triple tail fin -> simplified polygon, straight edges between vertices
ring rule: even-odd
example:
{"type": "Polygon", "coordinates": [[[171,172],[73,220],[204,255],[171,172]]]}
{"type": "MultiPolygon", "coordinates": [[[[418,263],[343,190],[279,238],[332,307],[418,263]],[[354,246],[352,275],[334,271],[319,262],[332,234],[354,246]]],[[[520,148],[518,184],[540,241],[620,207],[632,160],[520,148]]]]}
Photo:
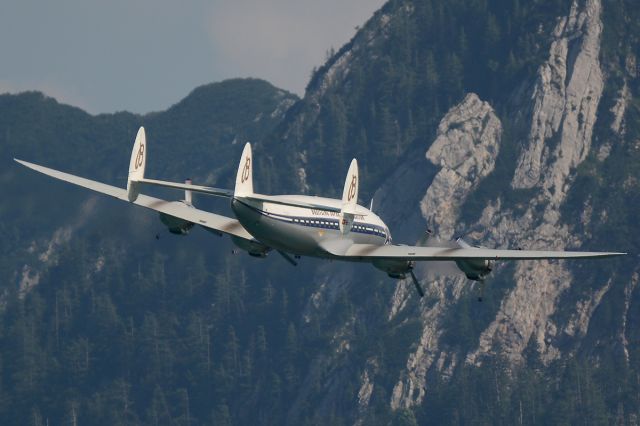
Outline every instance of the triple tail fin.
{"type": "Polygon", "coordinates": [[[342,199],[342,212],[345,213],[355,214],[357,202],[358,194],[359,180],[357,160],[354,158],[351,163],[345,180],[342,199]]]}
{"type": "Polygon", "coordinates": [[[252,161],[252,152],[250,143],[247,142],[243,150],[238,168],[234,193],[234,197],[245,197],[254,195],[253,188],[252,161]]]}
{"type": "Polygon", "coordinates": [[[357,160],[354,158],[351,163],[346,177],[343,191],[341,215],[340,228],[341,232],[345,234],[350,231],[353,225],[354,217],[356,210],[358,195],[359,180],[357,160]]]}
{"type": "Polygon", "coordinates": [[[128,201],[132,202],[136,200],[140,192],[141,181],[144,180],[144,175],[146,164],[146,157],[147,153],[146,142],[146,136],[144,127],[140,127],[135,140],[131,156],[127,184],[128,201]]]}

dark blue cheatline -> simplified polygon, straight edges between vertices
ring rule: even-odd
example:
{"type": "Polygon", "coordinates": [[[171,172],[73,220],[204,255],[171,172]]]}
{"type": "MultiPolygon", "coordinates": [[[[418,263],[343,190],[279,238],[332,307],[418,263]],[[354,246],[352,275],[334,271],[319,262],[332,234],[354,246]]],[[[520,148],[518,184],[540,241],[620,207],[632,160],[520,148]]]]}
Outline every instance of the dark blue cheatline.
{"type": "MultiPolygon", "coordinates": [[[[290,216],[282,215],[266,212],[242,202],[242,204],[252,209],[263,216],[280,221],[288,223],[292,223],[301,226],[316,228],[339,230],[339,220],[335,219],[321,218],[323,219],[308,217],[290,216]]],[[[354,222],[351,232],[354,232],[364,234],[376,235],[386,239],[387,237],[386,231],[380,226],[367,223],[354,222]]]]}

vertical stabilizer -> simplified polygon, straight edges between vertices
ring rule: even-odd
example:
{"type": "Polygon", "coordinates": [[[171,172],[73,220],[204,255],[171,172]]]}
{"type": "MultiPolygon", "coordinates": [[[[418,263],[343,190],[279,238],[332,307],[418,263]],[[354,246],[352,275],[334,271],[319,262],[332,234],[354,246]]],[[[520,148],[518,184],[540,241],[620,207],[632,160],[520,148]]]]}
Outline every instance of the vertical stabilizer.
{"type": "Polygon", "coordinates": [[[134,144],[130,161],[127,185],[128,198],[130,202],[135,201],[140,191],[140,186],[139,181],[144,179],[144,175],[146,163],[147,148],[146,147],[146,137],[144,127],[139,128],[134,144]]]}
{"type": "Polygon", "coordinates": [[[249,196],[253,194],[252,158],[252,152],[250,143],[247,142],[243,150],[238,169],[234,193],[234,197],[238,197],[249,196]]]}
{"type": "Polygon", "coordinates": [[[357,160],[354,158],[351,163],[346,177],[343,191],[341,219],[340,224],[340,229],[342,233],[348,233],[353,225],[354,216],[356,212],[356,208],[358,195],[359,180],[357,160]]]}
{"type": "MultiPolygon", "coordinates": [[[[193,198],[192,191],[188,189],[185,189],[185,196],[184,201],[186,204],[191,205],[193,204],[193,198]]],[[[185,184],[190,185],[192,185],[192,181],[189,177],[185,180],[185,184]]]]}
{"type": "Polygon", "coordinates": [[[342,199],[342,211],[355,214],[356,204],[357,204],[359,181],[357,160],[354,158],[351,163],[345,180],[342,199]]]}

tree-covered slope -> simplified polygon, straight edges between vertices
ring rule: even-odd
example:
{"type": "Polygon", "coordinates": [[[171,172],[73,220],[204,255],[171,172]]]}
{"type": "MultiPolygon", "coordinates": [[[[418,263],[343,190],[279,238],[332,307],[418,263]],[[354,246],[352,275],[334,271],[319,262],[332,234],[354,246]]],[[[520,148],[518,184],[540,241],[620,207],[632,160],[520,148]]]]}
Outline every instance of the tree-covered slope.
{"type": "MultiPolygon", "coordinates": [[[[288,296],[278,291],[266,296],[262,287],[245,282],[262,282],[243,269],[239,257],[231,255],[231,244],[199,229],[187,239],[167,235],[156,214],[144,211],[47,179],[15,164],[12,157],[21,158],[124,187],[131,146],[138,126],[145,125],[149,142],[148,175],[175,180],[191,177],[196,181],[231,187],[237,159],[246,140],[257,141],[273,128],[296,97],[259,80],[231,80],[195,89],[189,96],[164,112],[140,116],[126,113],[92,116],[37,93],[0,96],[0,116],[2,164],[1,243],[2,308],[0,412],[4,424],[38,424],[72,422],[106,424],[123,422],[166,423],[186,414],[181,405],[188,400],[186,415],[196,422],[208,422],[232,395],[229,389],[236,385],[248,333],[253,336],[253,351],[262,350],[275,334],[272,328],[289,326],[271,311],[286,313],[288,296]],[[238,333],[244,347],[227,348],[227,339],[238,333]],[[233,352],[233,365],[222,366],[222,358],[233,352]],[[224,389],[213,386],[219,376],[228,384],[224,389]],[[251,289],[254,304],[247,306],[244,298],[251,289]],[[261,310],[267,313],[264,321],[256,321],[261,310]],[[252,309],[251,322],[246,319],[246,308],[252,309]],[[184,338],[188,333],[197,333],[198,339],[184,338]]],[[[198,198],[195,202],[230,214],[227,204],[198,198]]],[[[178,200],[181,194],[168,191],[160,195],[178,200]]]]}
{"type": "MultiPolygon", "coordinates": [[[[638,286],[638,181],[640,13],[633,1],[394,0],[387,3],[311,77],[304,99],[299,101],[263,82],[238,80],[200,88],[168,111],[140,117],[126,113],[93,117],[36,94],[0,97],[3,201],[0,205],[3,288],[0,357],[0,416],[8,424],[74,422],[96,424],[514,424],[635,423],[640,415],[638,375],[640,300],[638,286]],[[629,250],[627,258],[602,262],[523,262],[498,265],[487,286],[483,304],[476,303],[477,288],[462,277],[443,278],[422,265],[415,270],[428,294],[419,301],[410,282],[392,280],[370,266],[304,259],[296,269],[275,255],[262,260],[231,254],[231,243],[198,229],[186,238],[165,235],[155,215],[54,182],[15,166],[10,157],[20,157],[122,186],[135,130],[144,123],[150,143],[149,176],[172,179],[191,177],[197,182],[230,188],[243,141],[253,140],[257,191],[268,193],[302,192],[338,196],[350,158],[357,157],[362,170],[361,205],[374,195],[374,210],[386,221],[398,242],[414,243],[429,226],[445,239],[458,235],[488,246],[629,250]]],[[[229,214],[225,203],[197,197],[197,205],[229,214]]]]}

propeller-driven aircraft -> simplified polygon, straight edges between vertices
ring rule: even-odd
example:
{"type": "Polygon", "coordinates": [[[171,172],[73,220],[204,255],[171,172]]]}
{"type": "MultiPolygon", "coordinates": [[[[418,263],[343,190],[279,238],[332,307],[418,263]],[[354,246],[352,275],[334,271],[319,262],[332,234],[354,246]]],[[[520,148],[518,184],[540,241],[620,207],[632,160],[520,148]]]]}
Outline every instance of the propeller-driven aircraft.
{"type": "Polygon", "coordinates": [[[393,244],[388,227],[373,211],[357,204],[359,181],[357,160],[353,159],[347,172],[342,199],[338,199],[301,195],[265,195],[254,192],[251,144],[245,144],[238,168],[234,190],[195,185],[188,180],[185,184],[144,178],[148,150],[145,131],[142,126],[137,133],[132,152],[126,189],[87,179],[17,159],[18,163],[49,176],[160,212],[160,219],[172,233],[186,234],[197,224],[214,233],[229,236],[238,247],[254,257],[264,257],[273,249],[294,265],[300,256],[307,256],[349,261],[368,262],[393,278],[403,279],[410,275],[420,297],[424,293],[413,271],[417,261],[453,261],[469,280],[484,282],[498,260],[603,258],[626,254],[613,252],[542,251],[493,249],[471,246],[461,239],[445,244],[429,244],[414,246],[393,244]],[[195,208],[192,201],[192,192],[229,198],[235,219],[195,208]],[[143,186],[157,186],[185,190],[185,199],[180,201],[168,201],[141,194],[143,186]]]}

